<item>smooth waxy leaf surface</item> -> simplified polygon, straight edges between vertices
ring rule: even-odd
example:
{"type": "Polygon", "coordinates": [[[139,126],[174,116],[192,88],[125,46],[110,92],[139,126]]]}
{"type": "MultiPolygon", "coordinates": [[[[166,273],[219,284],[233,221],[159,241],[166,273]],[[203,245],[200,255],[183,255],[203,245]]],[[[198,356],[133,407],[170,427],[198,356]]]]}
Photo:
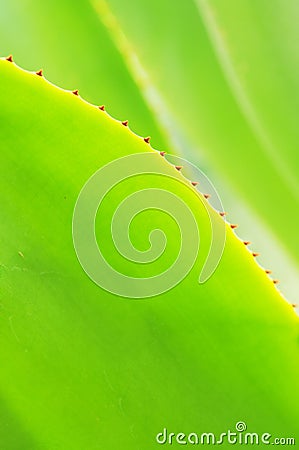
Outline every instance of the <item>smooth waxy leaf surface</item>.
{"type": "MultiPolygon", "coordinates": [[[[294,436],[298,420],[298,318],[243,244],[228,226],[224,255],[214,275],[203,285],[198,284],[198,276],[210,244],[210,224],[201,197],[191,187],[171,179],[144,175],[130,179],[122,188],[109,194],[97,219],[97,238],[111,264],[135,276],[153,274],[158,268],[154,263],[141,272],[139,265],[128,265],[113,251],[109,224],[116,205],[128,194],[141,188],[158,187],[172,191],[186,202],[194,212],[200,229],[201,245],[198,259],[188,276],[173,289],[155,298],[139,300],[121,298],[102,290],[89,279],[78,262],[72,242],[72,220],[75,203],[82,186],[95,171],[116,158],[134,153],[153,152],[147,143],[102,111],[73,94],[56,88],[37,75],[24,72],[7,61],[0,61],[1,140],[1,250],[1,346],[1,359],[4,363],[0,371],[1,413],[5,420],[0,432],[3,448],[42,449],[125,449],[156,448],[155,435],[165,427],[174,432],[211,431],[219,433],[233,427],[238,420],[244,420],[251,431],[271,433],[275,436],[294,436]]],[[[129,235],[139,250],[148,249],[148,233],[154,227],[163,229],[168,237],[168,246],[160,267],[167,268],[177,250],[178,231],[168,215],[157,212],[140,214],[129,235]]],[[[156,152],[157,165],[178,172],[156,152]]],[[[216,220],[223,219],[214,211],[216,220]]]]}
{"type": "Polygon", "coordinates": [[[29,69],[44,68],[49,79],[65,88],[78,88],[84,97],[94,103],[106,103],[113,116],[122,119],[128,118],[133,129],[140,134],[151,134],[154,147],[175,151],[195,162],[213,178],[221,192],[225,207],[240,226],[240,236],[251,241],[261,254],[260,260],[265,267],[271,268],[282,282],[280,287],[290,301],[297,302],[298,256],[297,214],[298,208],[298,160],[297,155],[298,65],[296,52],[297,14],[296,2],[292,0],[287,3],[277,0],[273,5],[266,1],[207,1],[181,2],[175,5],[171,1],[158,2],[132,1],[128,4],[117,0],[78,0],[75,9],[69,0],[53,1],[49,4],[41,4],[34,0],[27,0],[20,5],[13,0],[0,2],[0,54],[13,53],[18,63],[29,69]]]}

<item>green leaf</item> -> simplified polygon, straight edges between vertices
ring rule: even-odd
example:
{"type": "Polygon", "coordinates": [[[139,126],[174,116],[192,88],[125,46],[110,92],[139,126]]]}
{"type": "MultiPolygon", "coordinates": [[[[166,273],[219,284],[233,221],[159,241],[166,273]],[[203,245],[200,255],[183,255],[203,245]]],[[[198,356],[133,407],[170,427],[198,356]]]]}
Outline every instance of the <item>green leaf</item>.
{"type": "Polygon", "coordinates": [[[279,0],[274,2],[275,7],[267,1],[218,1],[196,0],[192,2],[179,2],[174,6],[170,0],[147,2],[142,0],[128,4],[117,0],[92,0],[100,22],[105,23],[117,45],[123,33],[145,72],[155,94],[148,102],[158,110],[162,108],[171,144],[182,155],[199,164],[221,186],[222,198],[229,212],[240,225],[240,235],[255,243],[264,256],[262,262],[276,271],[284,281],[288,297],[296,299],[298,288],[298,268],[299,240],[297,231],[299,192],[298,174],[299,162],[297,149],[298,135],[297,119],[298,101],[298,60],[295,44],[298,33],[297,21],[298,11],[295,1],[283,2],[279,0]]]}
{"type": "Polygon", "coordinates": [[[19,65],[29,70],[36,71],[42,68],[46,77],[54,83],[66,89],[78,89],[83,98],[96,104],[105,105],[108,111],[120,120],[130,119],[130,126],[141,135],[145,135],[151,130],[154,144],[160,148],[165,147],[165,141],[160,131],[155,118],[144,101],[121,56],[111,40],[105,26],[101,24],[89,2],[78,0],[75,7],[71,0],[56,0],[45,3],[40,3],[34,0],[25,0],[21,5],[13,0],[12,2],[0,1],[0,56],[12,54],[19,65]]]}
{"type": "Polygon", "coordinates": [[[94,103],[105,104],[115,118],[128,119],[133,130],[142,135],[151,134],[155,148],[175,151],[196,163],[216,181],[232,220],[240,225],[240,236],[253,242],[261,253],[260,261],[266,267],[270,267],[282,281],[282,290],[292,302],[297,300],[298,258],[297,214],[298,208],[298,167],[297,146],[298,64],[296,51],[297,13],[296,1],[291,0],[286,4],[280,0],[275,0],[274,6],[267,1],[213,1],[197,0],[174,5],[169,0],[148,2],[142,1],[121,2],[117,0],[77,0],[75,9],[71,0],[54,0],[46,4],[31,0],[25,0],[21,6],[15,0],[0,2],[0,54],[13,53],[17,62],[24,67],[33,70],[44,67],[47,78],[65,88],[78,88],[84,98],[94,103]]]}
{"type": "MultiPolygon", "coordinates": [[[[204,284],[198,284],[198,275],[209,249],[211,234],[205,205],[217,222],[222,220],[189,185],[166,178],[162,184],[164,190],[171,190],[191,207],[200,228],[201,244],[199,257],[188,276],[173,289],[156,298],[135,300],[118,297],[100,288],[89,279],[77,260],[72,241],[72,218],[76,200],[83,185],[96,170],[119,157],[153,151],[142,139],[102,111],[69,92],[56,88],[41,77],[22,71],[9,61],[0,61],[1,144],[1,267],[0,277],[1,307],[1,360],[5,362],[0,371],[1,409],[6,425],[1,427],[1,445],[6,449],[82,449],[133,450],[158,448],[154,437],[165,427],[171,432],[225,432],[241,420],[247,423],[248,431],[297,438],[299,377],[298,318],[244,245],[227,225],[227,239],[223,257],[214,275],[204,284]]],[[[110,263],[139,276],[140,265],[125,265],[111,248],[110,221],[117,203],[136,189],[161,186],[159,177],[143,175],[130,179],[121,189],[109,194],[97,219],[97,236],[110,263]]],[[[151,213],[132,226],[130,238],[142,251],[152,224],[166,231],[170,226],[169,243],[162,267],[168,266],[177,247],[173,223],[167,215],[151,213]]],[[[157,151],[154,155],[160,167],[177,174],[176,170],[157,151]]],[[[158,267],[152,266],[144,272],[148,274],[158,267]]]]}

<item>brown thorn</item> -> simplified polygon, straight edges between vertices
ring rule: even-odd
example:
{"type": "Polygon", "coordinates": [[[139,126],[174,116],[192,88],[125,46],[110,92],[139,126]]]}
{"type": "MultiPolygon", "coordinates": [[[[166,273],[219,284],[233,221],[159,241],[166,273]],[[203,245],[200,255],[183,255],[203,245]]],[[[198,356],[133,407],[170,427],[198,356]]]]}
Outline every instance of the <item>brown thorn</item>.
{"type": "Polygon", "coordinates": [[[6,60],[9,62],[13,62],[13,58],[12,55],[8,55],[10,56],[6,57],[6,60]]]}
{"type": "Polygon", "coordinates": [[[295,308],[299,305],[295,303],[294,303],[290,305],[294,308],[295,308]]]}
{"type": "Polygon", "coordinates": [[[163,158],[165,156],[166,152],[164,151],[160,151],[160,154],[163,158]]]}
{"type": "Polygon", "coordinates": [[[76,89],[77,90],[73,90],[72,93],[77,96],[79,95],[79,91],[76,89]]]}
{"type": "Polygon", "coordinates": [[[253,257],[256,257],[260,255],[260,254],[256,252],[252,252],[253,257]]]}
{"type": "Polygon", "coordinates": [[[175,169],[179,171],[181,171],[183,167],[184,166],[175,166],[175,169]]]}
{"type": "Polygon", "coordinates": [[[102,105],[98,107],[100,110],[104,111],[105,110],[105,106],[103,105],[102,105]]]}
{"type": "Polygon", "coordinates": [[[198,182],[194,181],[190,183],[194,186],[196,186],[200,183],[198,182]]]}
{"type": "Polygon", "coordinates": [[[36,76],[37,75],[41,77],[43,76],[43,72],[41,68],[40,70],[36,72],[36,76]]]}
{"type": "Polygon", "coordinates": [[[279,280],[275,279],[273,281],[274,284],[278,284],[279,282],[279,280]]]}
{"type": "Polygon", "coordinates": [[[224,217],[226,214],[226,212],[219,212],[220,216],[224,217]]]}
{"type": "Polygon", "coordinates": [[[243,241],[244,245],[246,246],[251,244],[251,242],[249,241],[243,241]]]}
{"type": "Polygon", "coordinates": [[[128,120],[124,120],[126,121],[122,121],[122,125],[124,126],[128,126],[128,120]]]}
{"type": "Polygon", "coordinates": [[[266,269],[265,272],[266,274],[270,274],[273,272],[270,270],[266,269]]]}
{"type": "Polygon", "coordinates": [[[145,137],[144,140],[147,144],[148,143],[150,142],[150,137],[148,136],[149,137],[145,137]]]}
{"type": "Polygon", "coordinates": [[[230,227],[233,229],[237,228],[239,226],[236,224],[230,224],[230,227]]]}
{"type": "Polygon", "coordinates": [[[211,197],[211,195],[209,194],[204,194],[204,197],[207,199],[211,197]]]}

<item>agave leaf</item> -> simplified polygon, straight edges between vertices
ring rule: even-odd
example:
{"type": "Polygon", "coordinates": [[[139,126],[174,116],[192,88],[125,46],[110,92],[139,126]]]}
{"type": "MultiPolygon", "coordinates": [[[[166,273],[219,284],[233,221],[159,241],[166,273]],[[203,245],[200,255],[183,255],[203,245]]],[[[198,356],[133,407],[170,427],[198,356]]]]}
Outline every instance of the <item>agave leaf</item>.
{"type": "MultiPolygon", "coordinates": [[[[284,301],[271,280],[256,263],[252,255],[228,226],[224,255],[214,275],[203,285],[197,284],[203,253],[207,252],[210,230],[203,203],[198,201],[199,194],[167,179],[163,183],[163,189],[172,189],[194,209],[200,222],[201,242],[200,257],[187,277],[173,289],[156,298],[137,300],[121,298],[102,290],[87,277],[77,260],[72,241],[71,228],[74,206],[82,185],[99,168],[118,157],[140,152],[152,152],[150,146],[120,123],[72,93],[57,88],[36,75],[22,71],[10,62],[1,60],[0,65],[1,141],[1,281],[1,360],[5,362],[0,370],[1,412],[8,426],[1,428],[2,448],[43,449],[124,449],[156,448],[155,435],[165,427],[174,432],[211,431],[219,433],[233,427],[238,420],[245,420],[250,431],[297,438],[299,377],[298,320],[290,305],[284,301]]],[[[106,228],[115,206],[125,193],[159,182],[141,175],[107,199],[101,217],[106,228]]],[[[142,248],[149,224],[172,227],[168,217],[162,214],[157,223],[155,216],[140,217],[138,226],[132,228],[131,239],[142,248]]],[[[112,253],[108,227],[103,237],[110,263],[119,265],[119,255],[112,253]]],[[[172,259],[177,243],[170,232],[169,249],[162,263],[166,266],[172,259]]],[[[158,164],[171,166],[157,153],[158,164]]],[[[132,273],[138,274],[138,267],[131,266],[132,273]]],[[[223,220],[212,210],[217,220],[223,220]]]]}
{"type": "Polygon", "coordinates": [[[54,1],[46,5],[33,0],[27,0],[20,5],[14,0],[7,2],[3,0],[0,4],[0,54],[14,53],[18,63],[29,69],[44,68],[49,79],[66,88],[78,88],[85,98],[95,103],[106,103],[113,116],[122,119],[129,118],[131,127],[140,134],[151,134],[155,147],[172,149],[196,163],[215,179],[222,193],[222,198],[234,221],[240,223],[240,236],[254,242],[261,252],[261,262],[267,267],[271,267],[282,280],[282,289],[291,301],[297,300],[298,258],[297,213],[298,207],[298,161],[296,149],[298,134],[296,122],[298,101],[296,48],[291,43],[296,41],[296,1],[287,3],[277,0],[273,8],[267,1],[237,2],[195,0],[174,5],[171,1],[158,2],[106,0],[78,1],[75,9],[69,0],[54,1]]]}
{"type": "Polygon", "coordinates": [[[29,70],[35,70],[43,69],[46,77],[63,88],[70,89],[78,89],[80,93],[86,100],[91,101],[95,104],[104,105],[113,116],[121,120],[130,119],[129,126],[141,135],[151,132],[153,143],[160,148],[165,147],[165,142],[154,117],[145,103],[141,94],[127,69],[123,59],[116,48],[105,27],[101,24],[88,1],[77,0],[75,8],[73,2],[68,0],[41,3],[34,0],[25,0],[20,6],[19,2],[0,0],[0,56],[12,54],[18,64],[29,70]]]}
{"type": "Polygon", "coordinates": [[[295,43],[298,30],[296,26],[298,10],[295,1],[285,2],[275,1],[275,7],[267,1],[213,1],[199,0],[177,3],[174,8],[172,1],[159,2],[133,1],[129,5],[118,0],[92,0],[93,5],[100,21],[105,23],[116,44],[123,33],[137,56],[156,95],[148,102],[159,111],[163,106],[163,116],[168,118],[162,125],[166,124],[172,145],[183,155],[196,162],[222,184],[222,196],[226,207],[241,227],[240,232],[242,236],[255,241],[264,254],[263,263],[270,265],[284,278],[287,295],[295,299],[297,290],[299,243],[297,229],[298,194],[299,190],[298,176],[299,162],[297,151],[298,133],[297,120],[298,100],[298,64],[295,43]]]}

